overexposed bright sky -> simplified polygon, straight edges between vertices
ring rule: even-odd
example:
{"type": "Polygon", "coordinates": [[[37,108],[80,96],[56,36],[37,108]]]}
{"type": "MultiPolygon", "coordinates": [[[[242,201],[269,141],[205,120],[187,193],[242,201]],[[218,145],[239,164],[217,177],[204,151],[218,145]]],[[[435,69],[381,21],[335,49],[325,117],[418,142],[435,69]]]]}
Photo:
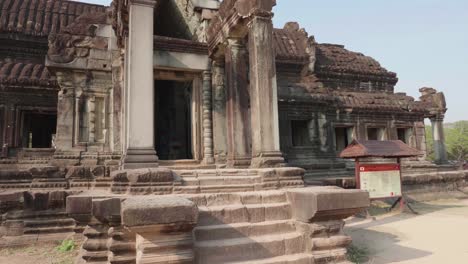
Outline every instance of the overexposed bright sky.
{"type": "MultiPolygon", "coordinates": [[[[274,19],[275,27],[282,27],[287,21],[296,21],[321,43],[329,43],[342,44],[347,48],[375,58],[386,68],[397,73],[399,78],[396,90],[400,92],[405,92],[414,97],[419,97],[419,88],[426,86],[435,88],[445,93],[449,109],[447,114],[446,121],[468,120],[468,0],[462,0],[320,0],[277,0],[274,19]]],[[[111,0],[86,0],[86,2],[109,5],[111,0]]]]}

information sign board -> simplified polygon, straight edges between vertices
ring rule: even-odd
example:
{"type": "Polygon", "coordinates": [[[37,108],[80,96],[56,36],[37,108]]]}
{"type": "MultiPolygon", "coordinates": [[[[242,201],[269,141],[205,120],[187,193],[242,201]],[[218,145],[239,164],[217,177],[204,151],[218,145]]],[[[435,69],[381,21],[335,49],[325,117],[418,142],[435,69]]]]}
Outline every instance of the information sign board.
{"type": "Polygon", "coordinates": [[[358,185],[360,189],[368,191],[371,199],[392,198],[402,197],[401,178],[400,164],[359,164],[358,167],[359,172],[358,185]]]}

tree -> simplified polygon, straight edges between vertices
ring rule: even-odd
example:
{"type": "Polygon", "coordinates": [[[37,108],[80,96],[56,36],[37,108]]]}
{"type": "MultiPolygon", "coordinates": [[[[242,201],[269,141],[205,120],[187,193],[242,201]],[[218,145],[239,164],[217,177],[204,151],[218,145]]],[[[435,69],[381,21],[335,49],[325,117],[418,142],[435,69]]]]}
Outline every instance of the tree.
{"type": "Polygon", "coordinates": [[[433,144],[432,127],[428,125],[425,126],[426,142],[426,147],[427,159],[431,161],[433,161],[435,160],[435,156],[434,151],[433,144]]]}
{"type": "Polygon", "coordinates": [[[468,158],[468,121],[460,121],[455,123],[454,123],[452,127],[445,129],[446,142],[449,159],[458,161],[461,166],[468,158]]]}

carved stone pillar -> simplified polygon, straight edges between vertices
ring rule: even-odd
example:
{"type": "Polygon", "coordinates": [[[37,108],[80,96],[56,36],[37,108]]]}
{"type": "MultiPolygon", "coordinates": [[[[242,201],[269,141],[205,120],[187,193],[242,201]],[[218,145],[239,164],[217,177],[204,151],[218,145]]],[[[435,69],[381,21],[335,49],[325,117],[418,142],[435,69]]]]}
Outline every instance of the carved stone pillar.
{"type": "Polygon", "coordinates": [[[212,94],[212,107],[213,129],[214,152],[214,156],[217,163],[226,163],[227,148],[227,144],[226,111],[226,96],[225,81],[224,58],[221,60],[217,60],[213,61],[212,68],[213,77],[212,94]]]}
{"type": "Polygon", "coordinates": [[[154,85],[153,62],[153,21],[155,0],[131,0],[129,4],[129,37],[127,50],[129,55],[126,63],[128,74],[127,101],[128,105],[127,124],[127,138],[128,142],[127,146],[126,155],[124,159],[124,168],[129,168],[158,167],[158,158],[156,154],[154,143],[154,85]]]}
{"type": "Polygon", "coordinates": [[[212,89],[211,85],[212,81],[212,75],[210,71],[203,71],[203,88],[202,92],[203,96],[202,98],[203,102],[203,134],[204,156],[204,162],[207,164],[214,164],[213,141],[213,130],[212,107],[212,89]]]}
{"type": "Polygon", "coordinates": [[[251,136],[250,113],[250,100],[248,78],[248,60],[246,47],[241,39],[229,39],[225,55],[226,65],[227,96],[226,100],[227,114],[227,143],[228,149],[227,164],[231,167],[242,167],[249,166],[251,158],[251,136]]]}
{"type": "Polygon", "coordinates": [[[79,101],[74,101],[77,99],[74,90],[75,84],[72,77],[65,73],[57,72],[56,75],[61,89],[58,94],[57,113],[57,120],[56,137],[55,142],[58,151],[68,151],[72,150],[75,142],[73,137],[77,138],[78,136],[77,132],[78,122],[76,116],[78,112],[78,105],[79,101]]]}
{"type": "Polygon", "coordinates": [[[445,143],[445,138],[443,125],[443,121],[444,117],[442,116],[437,116],[432,118],[431,119],[432,127],[433,143],[435,158],[435,162],[438,164],[444,164],[448,163],[447,157],[447,153],[445,143]]]}
{"type": "Polygon", "coordinates": [[[275,61],[275,55],[273,45],[273,27],[270,13],[263,16],[254,16],[248,26],[249,31],[250,79],[250,83],[252,138],[252,167],[266,167],[277,166],[283,164],[284,160],[280,151],[279,136],[277,87],[275,61]]]}

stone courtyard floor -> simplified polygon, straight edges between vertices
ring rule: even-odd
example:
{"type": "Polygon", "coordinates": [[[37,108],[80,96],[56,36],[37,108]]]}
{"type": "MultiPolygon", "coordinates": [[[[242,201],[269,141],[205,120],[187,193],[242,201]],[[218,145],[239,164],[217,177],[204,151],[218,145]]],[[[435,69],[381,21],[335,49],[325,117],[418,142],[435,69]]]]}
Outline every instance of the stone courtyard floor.
{"type": "Polygon", "coordinates": [[[430,264],[468,264],[468,200],[442,200],[437,201],[413,204],[412,206],[420,215],[416,215],[405,213],[391,213],[378,216],[373,220],[354,218],[348,220],[345,232],[353,237],[353,246],[368,252],[369,260],[363,263],[381,264],[388,263],[415,264],[419,263],[430,264]]]}

